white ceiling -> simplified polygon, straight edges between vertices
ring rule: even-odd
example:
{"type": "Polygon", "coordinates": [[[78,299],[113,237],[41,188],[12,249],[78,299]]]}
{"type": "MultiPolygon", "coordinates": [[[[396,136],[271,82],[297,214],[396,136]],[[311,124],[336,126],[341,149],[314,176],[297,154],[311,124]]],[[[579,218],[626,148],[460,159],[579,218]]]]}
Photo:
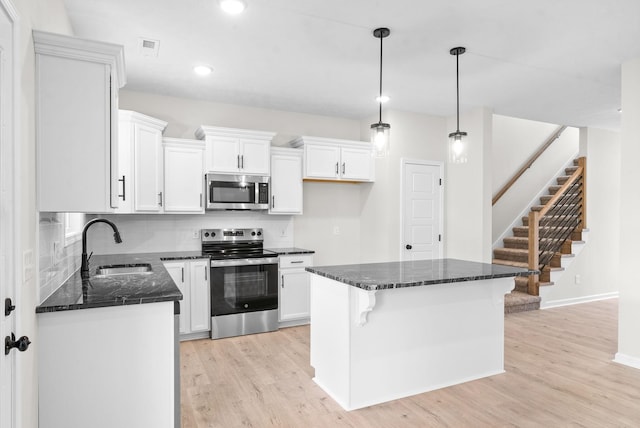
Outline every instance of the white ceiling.
{"type": "Polygon", "coordinates": [[[535,1],[487,0],[247,0],[248,8],[239,16],[227,16],[219,8],[216,0],[64,0],[76,36],[125,45],[126,89],[235,104],[358,119],[377,115],[379,41],[371,33],[376,27],[390,27],[391,35],[384,40],[384,92],[392,98],[383,108],[447,116],[455,115],[455,57],[448,54],[451,47],[464,46],[468,51],[460,57],[460,90],[461,112],[477,106],[491,107],[496,114],[574,126],[587,126],[617,130],[620,125],[620,65],[627,60],[640,58],[640,0],[539,0],[535,1]],[[139,38],[160,40],[159,55],[156,59],[139,55],[139,38]],[[196,77],[191,68],[200,63],[210,64],[215,71],[207,77],[196,77]]]}

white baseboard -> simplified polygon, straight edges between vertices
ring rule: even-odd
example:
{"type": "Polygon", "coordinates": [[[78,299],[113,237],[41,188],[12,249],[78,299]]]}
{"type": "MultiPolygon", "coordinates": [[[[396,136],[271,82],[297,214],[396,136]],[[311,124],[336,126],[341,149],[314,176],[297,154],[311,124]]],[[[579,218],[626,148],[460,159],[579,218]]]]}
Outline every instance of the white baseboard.
{"type": "Polygon", "coordinates": [[[613,361],[620,364],[632,367],[633,368],[640,369],[640,358],[636,357],[632,357],[618,352],[619,353],[616,353],[614,358],[613,361]]]}
{"type": "Polygon", "coordinates": [[[590,302],[595,301],[604,300],[619,297],[619,292],[615,292],[605,293],[602,294],[586,296],[574,298],[557,300],[542,302],[540,309],[546,309],[558,307],[578,304],[590,302]]]}

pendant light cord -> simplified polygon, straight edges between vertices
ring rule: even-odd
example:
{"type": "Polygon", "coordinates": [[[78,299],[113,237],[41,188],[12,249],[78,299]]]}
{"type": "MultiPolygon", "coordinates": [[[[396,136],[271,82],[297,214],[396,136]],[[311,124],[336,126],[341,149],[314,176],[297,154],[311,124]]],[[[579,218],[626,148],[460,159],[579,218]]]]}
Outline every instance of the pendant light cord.
{"type": "Polygon", "coordinates": [[[383,38],[385,37],[380,37],[380,60],[379,81],[379,123],[383,122],[382,121],[381,117],[382,113],[382,72],[383,50],[383,38]]]}
{"type": "Polygon", "coordinates": [[[456,129],[458,133],[460,132],[459,127],[459,75],[459,53],[456,53],[456,83],[457,103],[457,127],[456,129]]]}

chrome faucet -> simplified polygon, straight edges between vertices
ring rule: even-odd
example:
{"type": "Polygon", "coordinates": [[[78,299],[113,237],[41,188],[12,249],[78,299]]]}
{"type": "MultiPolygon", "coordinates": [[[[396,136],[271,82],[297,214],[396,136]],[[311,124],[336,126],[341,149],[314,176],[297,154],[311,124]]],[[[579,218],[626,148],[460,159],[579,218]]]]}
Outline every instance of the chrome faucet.
{"type": "Polygon", "coordinates": [[[87,258],[87,252],[86,237],[87,231],[91,225],[99,222],[106,223],[111,226],[114,232],[114,239],[116,244],[121,243],[122,241],[120,234],[116,225],[112,222],[108,220],[100,218],[96,218],[91,220],[87,222],[83,229],[82,236],[82,250],[81,273],[82,280],[90,278],[89,265],[90,254],[87,258]]]}

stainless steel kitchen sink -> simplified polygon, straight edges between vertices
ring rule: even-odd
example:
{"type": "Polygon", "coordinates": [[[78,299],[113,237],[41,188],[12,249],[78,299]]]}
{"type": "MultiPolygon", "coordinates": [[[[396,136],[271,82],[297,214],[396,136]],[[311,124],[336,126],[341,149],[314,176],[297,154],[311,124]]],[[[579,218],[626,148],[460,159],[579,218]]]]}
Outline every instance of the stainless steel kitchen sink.
{"type": "Polygon", "coordinates": [[[149,274],[152,272],[152,268],[150,264],[146,263],[139,264],[131,264],[111,265],[107,265],[99,266],[96,271],[96,276],[103,277],[119,275],[128,275],[149,274]]]}

